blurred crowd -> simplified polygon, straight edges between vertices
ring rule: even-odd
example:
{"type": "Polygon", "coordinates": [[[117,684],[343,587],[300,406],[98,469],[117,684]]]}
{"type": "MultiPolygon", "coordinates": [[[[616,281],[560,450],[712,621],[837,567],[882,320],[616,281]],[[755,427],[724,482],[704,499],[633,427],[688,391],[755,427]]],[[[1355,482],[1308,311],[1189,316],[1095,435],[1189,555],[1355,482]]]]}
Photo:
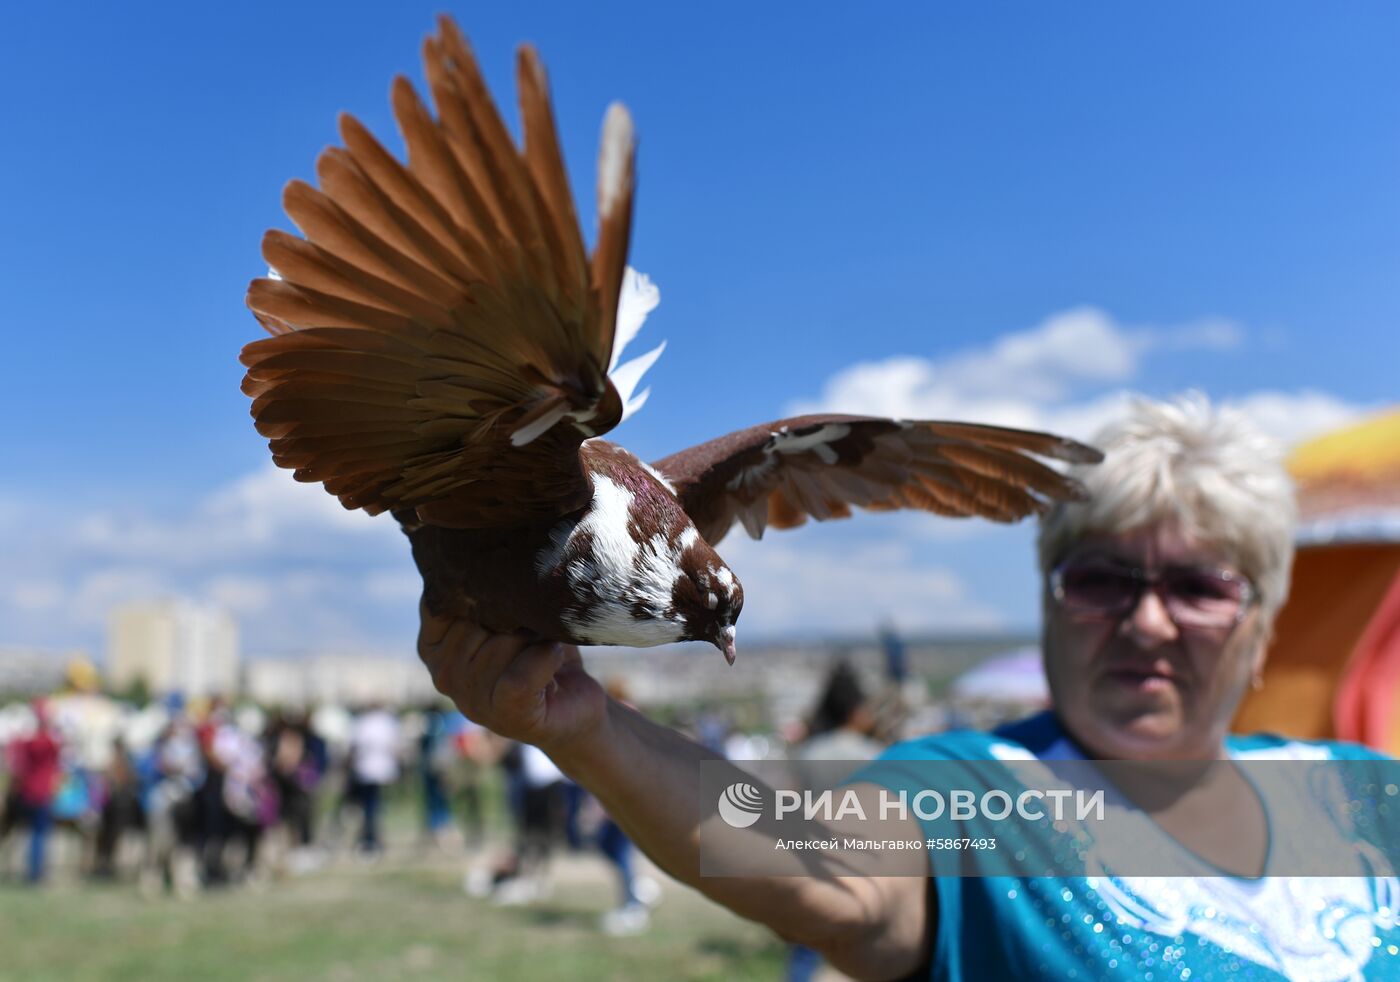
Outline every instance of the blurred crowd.
{"type": "MultiPolygon", "coordinates": [[[[599,855],[616,872],[618,904],[601,921],[608,933],[631,934],[645,929],[661,888],[636,872],[632,846],[617,826],[537,748],[506,741],[472,723],[444,703],[394,709],[384,705],[320,706],[309,712],[172,696],[140,705],[77,689],[0,708],[0,877],[41,885],[61,856],[64,876],[135,882],[148,892],[168,891],[186,897],[209,890],[300,875],[347,857],[374,863],[386,852],[385,806],[395,802],[397,847],[466,856],[465,890],[499,904],[531,903],[549,894],[551,859],[560,848],[599,855]],[[410,833],[402,816],[412,815],[410,833]]],[[[613,695],[626,698],[620,683],[613,683],[613,695]]]]}
{"type": "MultiPolygon", "coordinates": [[[[495,904],[533,904],[551,893],[553,859],[560,850],[599,856],[615,874],[617,904],[602,918],[601,929],[620,936],[646,930],[660,885],[640,872],[633,846],[600,806],[534,747],[505,740],[472,723],[444,702],[409,707],[320,705],[309,711],[173,696],[139,703],[115,699],[78,680],[53,696],[0,706],[0,877],[42,883],[49,874],[57,845],[69,871],[90,879],[136,881],[143,890],[189,896],[208,890],[299,875],[349,857],[372,863],[382,857],[388,843],[463,857],[465,891],[495,904]],[[386,805],[398,825],[386,836],[386,805]]],[[[882,676],[862,678],[838,656],[813,706],[801,717],[780,725],[736,718],[732,707],[703,703],[671,721],[715,752],[734,760],[787,760],[799,782],[812,782],[804,761],[866,760],[895,738],[948,721],[911,715],[902,696],[907,675],[897,640],[887,636],[882,676]]],[[[809,977],[810,953],[795,948],[789,978],[809,977]]],[[[616,678],[607,685],[612,697],[627,702],[626,687],[616,678]]]]}
{"type": "MultiPolygon", "coordinates": [[[[28,832],[22,873],[32,883],[46,878],[50,840],[60,832],[79,842],[78,865],[85,875],[105,879],[132,872],[179,891],[220,886],[262,872],[292,872],[317,864],[328,846],[347,840],[351,813],[357,822],[353,843],[371,858],[382,850],[381,819],[385,789],[403,784],[407,769],[421,774],[428,829],[438,828],[448,819],[447,770],[472,758],[472,727],[461,717],[430,705],[398,713],[377,705],[267,711],[252,705],[231,706],[219,699],[184,701],[176,696],[138,706],[92,692],[69,692],[0,709],[0,738],[8,780],[0,816],[0,870],[9,871],[16,865],[6,849],[18,831],[28,832]],[[273,849],[272,861],[260,863],[260,850],[273,849]]],[[[480,807],[467,811],[479,821],[480,807]]]]}

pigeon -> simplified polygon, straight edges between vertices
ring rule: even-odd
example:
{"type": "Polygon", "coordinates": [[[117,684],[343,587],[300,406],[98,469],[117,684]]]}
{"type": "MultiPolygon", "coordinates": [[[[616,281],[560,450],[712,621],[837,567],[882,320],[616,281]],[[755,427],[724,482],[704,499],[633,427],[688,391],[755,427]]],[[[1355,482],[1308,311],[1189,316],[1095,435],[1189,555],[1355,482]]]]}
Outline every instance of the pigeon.
{"type": "Polygon", "coordinates": [[[303,482],[319,482],[347,508],[394,515],[408,535],[430,613],[565,643],[645,647],[687,640],[709,641],[732,663],[744,590],[714,548],[737,523],[751,535],[872,511],[904,509],[1013,522],[1083,490],[1041,459],[1090,463],[1101,458],[1094,449],[1055,435],[959,422],[917,421],[830,414],[783,419],[739,430],[649,464],[602,437],[648,397],[635,386],[661,349],[619,365],[618,354],[659,298],[657,289],[627,265],[635,180],[635,133],[628,111],[616,102],[605,111],[598,164],[596,237],[586,251],[561,151],[543,67],[531,46],[519,48],[516,69],[523,138],[519,147],[504,124],[466,40],[453,21],[443,16],[422,49],[435,114],[403,76],[393,80],[390,99],[406,148],[406,163],[391,155],[354,116],[339,117],[342,145],[324,150],[315,165],[319,188],[295,179],[284,188],[283,208],[302,235],[271,229],[261,243],[269,274],[250,283],[246,304],[270,336],[248,344],[241,353],[252,416],[275,461],[303,482]]]}

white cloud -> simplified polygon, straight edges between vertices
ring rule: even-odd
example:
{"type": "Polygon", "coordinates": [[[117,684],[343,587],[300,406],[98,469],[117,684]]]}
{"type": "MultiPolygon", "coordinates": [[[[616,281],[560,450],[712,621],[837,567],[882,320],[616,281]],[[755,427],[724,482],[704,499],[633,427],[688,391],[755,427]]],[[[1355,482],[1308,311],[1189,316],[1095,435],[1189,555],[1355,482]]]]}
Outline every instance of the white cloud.
{"type": "MultiPolygon", "coordinates": [[[[1132,394],[1128,385],[1151,385],[1144,371],[1149,358],[1182,352],[1219,353],[1239,348],[1244,342],[1243,328],[1231,321],[1214,316],[1171,327],[1123,326],[1097,307],[1084,306],[1054,314],[1033,328],[1005,335],[986,346],[935,359],[905,356],[853,364],[830,377],[817,398],[795,401],[788,408],[793,414],[832,411],[910,418],[950,418],[1049,431],[1086,439],[1121,412],[1132,394]]],[[[1364,408],[1328,394],[1309,390],[1258,392],[1221,400],[1245,410],[1267,431],[1287,444],[1325,430],[1360,414],[1364,408]]]]}
{"type": "Polygon", "coordinates": [[[1082,381],[1118,381],[1130,376],[1135,369],[1141,341],[1119,330],[1103,312],[1093,307],[1080,307],[1054,315],[1034,329],[1000,337],[988,350],[968,352],[953,358],[940,374],[949,376],[955,386],[967,391],[993,391],[1002,386],[1027,398],[1059,398],[1074,383],[1082,381]]]}
{"type": "Polygon", "coordinates": [[[346,509],[319,484],[304,483],[294,480],[289,472],[269,463],[212,494],[202,505],[201,512],[205,517],[227,523],[245,536],[259,542],[269,541],[290,528],[322,527],[351,532],[362,533],[395,528],[391,518],[375,519],[360,510],[346,509]]]}
{"type": "Polygon", "coordinates": [[[1054,315],[1032,329],[1005,335],[986,347],[958,353],[942,359],[902,356],[851,365],[828,380],[820,397],[794,404],[791,411],[799,413],[834,409],[878,415],[936,418],[961,415],[1011,425],[1022,425],[1033,407],[1062,399],[1078,385],[1122,382],[1135,375],[1142,352],[1161,343],[1151,331],[1126,332],[1096,307],[1079,307],[1054,315]]]}
{"type": "Polygon", "coordinates": [[[402,538],[396,523],[387,514],[372,518],[362,511],[345,509],[319,486],[295,481],[289,472],[269,464],[213,491],[182,514],[96,512],[73,518],[67,538],[74,549],[119,560],[134,555],[175,568],[225,563],[266,554],[269,550],[318,552],[332,541],[343,543],[367,542],[398,543],[402,538]]]}

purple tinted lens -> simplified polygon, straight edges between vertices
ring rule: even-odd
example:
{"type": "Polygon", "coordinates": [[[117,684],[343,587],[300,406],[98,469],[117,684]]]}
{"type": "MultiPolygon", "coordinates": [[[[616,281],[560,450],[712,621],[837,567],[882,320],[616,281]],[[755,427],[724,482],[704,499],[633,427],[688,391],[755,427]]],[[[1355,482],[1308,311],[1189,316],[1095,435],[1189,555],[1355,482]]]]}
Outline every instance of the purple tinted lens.
{"type": "Polygon", "coordinates": [[[1239,604],[1244,598],[1244,580],[1217,571],[1193,569],[1166,570],[1162,578],[1165,591],[1171,596],[1185,603],[1202,604],[1239,604]]]}
{"type": "Polygon", "coordinates": [[[1070,606],[1087,609],[1107,611],[1120,610],[1130,606],[1139,593],[1139,583],[1130,570],[1106,565],[1085,564],[1066,566],[1061,570],[1060,579],[1063,601],[1070,606]]]}
{"type": "Polygon", "coordinates": [[[1166,571],[1163,575],[1163,593],[1175,620],[1180,624],[1204,626],[1223,626],[1237,621],[1248,599],[1248,586],[1244,579],[1228,575],[1222,571],[1182,569],[1166,571]]]}

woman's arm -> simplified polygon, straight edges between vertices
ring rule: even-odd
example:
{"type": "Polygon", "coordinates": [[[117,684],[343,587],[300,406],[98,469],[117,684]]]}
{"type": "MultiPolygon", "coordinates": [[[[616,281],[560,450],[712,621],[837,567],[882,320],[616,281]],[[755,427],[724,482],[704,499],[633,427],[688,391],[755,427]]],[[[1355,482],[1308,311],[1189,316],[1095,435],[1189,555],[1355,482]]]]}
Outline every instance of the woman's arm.
{"type": "MultiPolygon", "coordinates": [[[[510,635],[494,635],[469,622],[435,619],[424,610],[418,647],[439,691],[452,698],[466,716],[501,735],[534,743],[551,756],[564,772],[590,791],[635,843],[666,872],[741,915],[764,924],[784,938],[818,949],[839,969],[861,978],[895,978],[917,967],[931,938],[923,877],[849,875],[849,868],[814,865],[812,855],[780,854],[762,877],[701,876],[699,840],[701,823],[716,817],[700,807],[695,790],[701,782],[701,762],[723,760],[699,745],[610,699],[584,670],[576,648],[510,635]]],[[[909,828],[883,827],[882,836],[923,837],[917,822],[910,817],[909,828]]],[[[873,797],[876,788],[865,785],[860,791],[873,797]]]]}

